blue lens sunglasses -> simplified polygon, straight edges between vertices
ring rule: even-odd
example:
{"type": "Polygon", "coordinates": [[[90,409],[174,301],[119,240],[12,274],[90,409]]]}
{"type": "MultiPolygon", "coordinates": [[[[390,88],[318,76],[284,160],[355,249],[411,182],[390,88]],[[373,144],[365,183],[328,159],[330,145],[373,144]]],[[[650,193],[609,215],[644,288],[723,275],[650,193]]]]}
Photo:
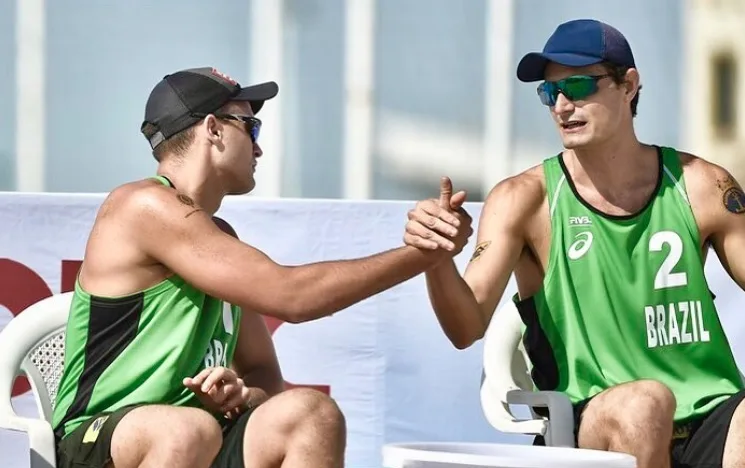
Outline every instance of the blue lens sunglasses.
{"type": "Polygon", "coordinates": [[[551,107],[555,106],[559,95],[562,94],[571,101],[580,100],[584,99],[594,94],[598,91],[598,81],[611,75],[606,74],[597,76],[585,75],[579,75],[571,76],[561,80],[555,81],[545,81],[538,86],[537,91],[539,97],[542,104],[551,107]]]}

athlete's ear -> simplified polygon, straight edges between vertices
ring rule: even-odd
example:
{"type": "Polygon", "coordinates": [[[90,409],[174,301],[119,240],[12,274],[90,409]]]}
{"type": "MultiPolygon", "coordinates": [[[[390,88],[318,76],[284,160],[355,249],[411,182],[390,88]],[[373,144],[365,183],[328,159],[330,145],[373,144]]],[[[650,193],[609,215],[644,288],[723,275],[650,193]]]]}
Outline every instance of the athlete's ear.
{"type": "Polygon", "coordinates": [[[632,101],[636,95],[640,87],[640,76],[636,68],[630,68],[626,73],[624,81],[625,91],[625,99],[628,103],[632,101]]]}
{"type": "Polygon", "coordinates": [[[203,129],[206,134],[206,138],[212,142],[216,143],[220,141],[222,136],[222,126],[218,120],[214,115],[210,114],[205,117],[201,125],[203,129]]]}

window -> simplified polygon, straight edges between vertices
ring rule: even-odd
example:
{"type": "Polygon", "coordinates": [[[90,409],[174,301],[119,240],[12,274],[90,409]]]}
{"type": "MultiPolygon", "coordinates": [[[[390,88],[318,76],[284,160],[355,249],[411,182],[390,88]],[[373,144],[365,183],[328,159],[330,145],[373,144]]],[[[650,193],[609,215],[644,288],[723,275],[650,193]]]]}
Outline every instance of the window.
{"type": "Polygon", "coordinates": [[[712,122],[714,133],[719,139],[732,139],[735,137],[737,125],[737,105],[738,101],[737,90],[737,64],[735,59],[732,54],[724,54],[714,57],[712,64],[712,84],[713,92],[711,97],[712,113],[712,122]]]}

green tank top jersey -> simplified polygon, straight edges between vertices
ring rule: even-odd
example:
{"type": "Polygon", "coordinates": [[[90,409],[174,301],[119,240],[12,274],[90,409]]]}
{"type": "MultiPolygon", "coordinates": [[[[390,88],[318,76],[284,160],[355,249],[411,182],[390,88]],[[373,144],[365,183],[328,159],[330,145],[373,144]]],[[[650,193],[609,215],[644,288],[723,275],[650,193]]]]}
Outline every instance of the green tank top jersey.
{"type": "MultiPolygon", "coordinates": [[[[99,297],[89,294],[76,282],[66,331],[64,368],[57,394],[53,417],[53,426],[58,439],[67,436],[86,420],[97,414],[111,412],[126,406],[148,404],[202,407],[195,394],[183,385],[183,378],[194,376],[207,367],[231,365],[239,328],[240,312],[238,308],[197,290],[178,276],[173,275],[158,284],[138,293],[122,297],[99,297]]],[[[167,185],[167,180],[157,179],[167,185]]]]}
{"type": "Polygon", "coordinates": [[[641,379],[653,379],[664,383],[674,392],[677,401],[676,422],[686,422],[708,413],[718,404],[743,388],[743,383],[721,324],[704,273],[704,261],[700,246],[700,235],[687,196],[679,155],[672,148],[659,148],[660,170],[656,189],[646,206],[637,213],[629,216],[612,216],[599,212],[579,196],[560,155],[543,162],[551,221],[551,240],[548,266],[541,290],[529,299],[514,298],[525,326],[524,343],[532,364],[532,376],[537,389],[562,391],[576,404],[618,384],[641,379]]]}

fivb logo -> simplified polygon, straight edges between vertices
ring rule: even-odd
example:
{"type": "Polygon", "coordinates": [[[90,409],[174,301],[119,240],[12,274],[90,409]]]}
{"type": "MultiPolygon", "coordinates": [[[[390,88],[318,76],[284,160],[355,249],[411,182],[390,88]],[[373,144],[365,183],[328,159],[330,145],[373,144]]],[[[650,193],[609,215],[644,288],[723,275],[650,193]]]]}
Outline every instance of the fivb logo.
{"type": "Polygon", "coordinates": [[[585,226],[592,225],[592,222],[589,216],[570,216],[569,219],[569,225],[572,226],[585,226]]]}

